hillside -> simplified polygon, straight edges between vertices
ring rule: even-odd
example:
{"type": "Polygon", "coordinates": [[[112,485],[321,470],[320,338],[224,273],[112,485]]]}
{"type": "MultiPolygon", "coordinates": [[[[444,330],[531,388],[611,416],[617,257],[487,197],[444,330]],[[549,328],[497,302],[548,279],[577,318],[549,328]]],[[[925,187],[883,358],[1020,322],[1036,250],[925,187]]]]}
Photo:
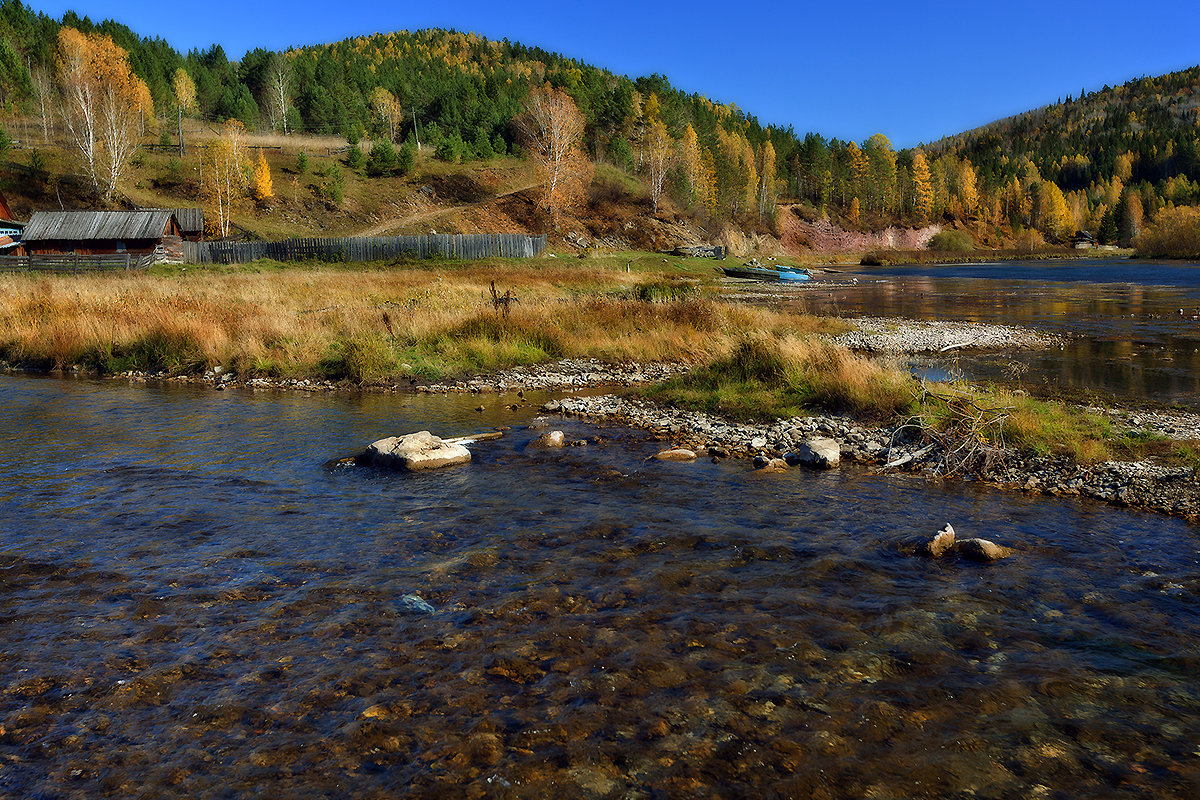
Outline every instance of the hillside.
{"type": "MultiPolygon", "coordinates": [[[[71,197],[72,157],[56,114],[55,58],[63,28],[111,37],[146,90],[145,152],[120,185],[123,204],[194,205],[206,201],[201,172],[188,155],[175,163],[166,151],[177,139],[180,75],[195,90],[181,126],[189,144],[211,142],[224,120],[240,120],[252,143],[278,146],[266,156],[277,179],[274,203],[237,208],[234,221],[246,235],[377,232],[436,227],[442,230],[553,230],[533,212],[534,182],[513,123],[531,91],[547,85],[566,92],[584,118],[582,145],[598,171],[584,204],[555,231],[563,239],[646,245],[701,237],[804,250],[809,242],[887,241],[933,226],[949,225],[966,232],[977,247],[1062,243],[1079,228],[1094,231],[1102,243],[1128,243],[1165,208],[1200,202],[1200,146],[1197,139],[1200,68],[1132,81],[916,148],[898,151],[879,133],[858,144],[764,125],[734,105],[679,91],[662,75],[631,78],[538,48],[447,30],[384,33],[279,52],[257,49],[231,62],[219,45],[182,54],[164,40],[139,37],[117,21],[94,22],[69,12],[58,21],[12,0],[0,0],[0,99],[8,128],[43,160],[44,186],[6,188],[35,202],[95,204],[96,198],[71,197]],[[363,168],[362,159],[381,141],[418,153],[416,168],[407,174],[377,174],[363,168]],[[650,180],[655,136],[669,148],[665,178],[650,180]],[[652,215],[646,187],[660,183],[666,205],[652,215]],[[320,176],[294,168],[297,153],[309,151],[320,176]]],[[[35,157],[15,151],[14,159],[26,163],[35,157]]]]}
{"type": "Polygon", "coordinates": [[[1126,185],[1146,182],[1155,185],[1183,176],[1190,185],[1176,187],[1168,199],[1193,203],[1197,198],[1194,184],[1200,181],[1200,66],[1164,75],[1136,79],[1116,87],[1110,87],[1027,112],[935,142],[928,148],[931,153],[952,153],[971,160],[987,183],[1002,184],[1016,176],[1019,163],[1028,158],[1045,178],[1055,181],[1064,191],[1074,191],[1118,176],[1126,185]]]}

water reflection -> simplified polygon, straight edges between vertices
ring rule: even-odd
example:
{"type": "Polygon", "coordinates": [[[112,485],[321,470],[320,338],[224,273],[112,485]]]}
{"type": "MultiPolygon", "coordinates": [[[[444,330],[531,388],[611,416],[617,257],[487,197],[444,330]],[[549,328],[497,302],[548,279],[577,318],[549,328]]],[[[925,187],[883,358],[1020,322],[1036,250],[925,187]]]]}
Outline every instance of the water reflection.
{"type": "Polygon", "coordinates": [[[957,368],[976,378],[1004,380],[1013,360],[1025,366],[1025,380],[1096,391],[1129,401],[1151,400],[1200,408],[1200,265],[1157,262],[1105,261],[1033,262],[927,267],[861,268],[857,286],[837,280],[828,287],[802,292],[779,292],[776,301],[811,313],[1015,323],[1072,336],[1066,348],[1047,352],[964,355],[916,361],[920,366],[945,370],[957,368]]]}
{"type": "Polygon", "coordinates": [[[1079,499],[1037,499],[846,471],[761,476],[736,463],[663,463],[647,458],[661,445],[634,431],[562,421],[568,437],[593,444],[554,452],[525,450],[532,408],[506,410],[502,398],[454,397],[333,397],[0,378],[0,586],[0,796],[529,797],[703,797],[1192,796],[1200,781],[1200,555],[1195,528],[1181,521],[1102,507],[1079,499]],[[322,468],[322,462],[384,434],[419,429],[461,434],[501,423],[515,426],[506,438],[478,447],[471,465],[421,476],[322,468]],[[1020,555],[993,567],[903,558],[894,544],[946,522],[1019,548],[1020,555]],[[414,613],[402,598],[414,592],[439,609],[432,616],[414,613]]]}

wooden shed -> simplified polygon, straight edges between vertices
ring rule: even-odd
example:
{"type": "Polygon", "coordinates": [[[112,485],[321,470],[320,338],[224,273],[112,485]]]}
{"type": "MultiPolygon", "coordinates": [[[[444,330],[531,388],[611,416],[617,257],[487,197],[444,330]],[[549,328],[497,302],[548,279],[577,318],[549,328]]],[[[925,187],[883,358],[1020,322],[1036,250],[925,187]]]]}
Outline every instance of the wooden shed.
{"type": "Polygon", "coordinates": [[[181,228],[171,210],[141,210],[137,211],[79,211],[35,212],[24,230],[21,242],[29,255],[73,253],[89,255],[106,254],[155,255],[160,260],[182,260],[181,228]]]}
{"type": "Polygon", "coordinates": [[[165,210],[173,213],[179,225],[183,240],[193,242],[199,242],[204,240],[204,211],[200,208],[173,208],[169,209],[142,209],[146,210],[165,210]]]}

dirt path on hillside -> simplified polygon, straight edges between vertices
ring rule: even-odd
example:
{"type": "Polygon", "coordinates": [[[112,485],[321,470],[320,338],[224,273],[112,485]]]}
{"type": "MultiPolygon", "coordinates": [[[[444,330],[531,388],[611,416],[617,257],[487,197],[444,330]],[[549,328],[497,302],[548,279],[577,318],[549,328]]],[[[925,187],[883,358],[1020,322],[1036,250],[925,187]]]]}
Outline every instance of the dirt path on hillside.
{"type": "Polygon", "coordinates": [[[392,228],[402,225],[422,222],[433,219],[448,213],[473,208],[538,187],[541,183],[532,183],[515,189],[480,200],[465,204],[432,209],[401,217],[395,217],[383,220],[370,227],[352,234],[352,236],[377,236],[392,228]]]}

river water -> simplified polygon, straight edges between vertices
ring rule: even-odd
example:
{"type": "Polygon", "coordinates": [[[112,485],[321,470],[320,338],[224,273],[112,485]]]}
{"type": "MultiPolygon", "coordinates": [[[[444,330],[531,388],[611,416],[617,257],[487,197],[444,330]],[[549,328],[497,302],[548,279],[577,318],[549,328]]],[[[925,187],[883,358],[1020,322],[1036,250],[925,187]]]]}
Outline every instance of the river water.
{"type": "Polygon", "coordinates": [[[975,355],[957,352],[914,360],[914,366],[938,378],[960,374],[970,378],[1046,383],[1069,390],[1086,390],[1130,403],[1151,401],[1200,409],[1200,263],[1102,259],[954,265],[856,268],[857,285],[846,285],[847,274],[802,290],[777,289],[778,301],[813,313],[1020,324],[1069,337],[1062,350],[975,355]]]}
{"type": "Polygon", "coordinates": [[[661,445],[639,432],[566,419],[553,423],[588,446],[527,451],[536,404],[506,409],[517,398],[306,394],[0,376],[0,721],[0,798],[391,797],[603,798],[780,797],[858,798],[1197,797],[1200,789],[1200,529],[1185,522],[1068,498],[1030,498],[959,483],[936,485],[853,470],[760,475],[735,462],[678,464],[647,460],[661,445]],[[507,424],[505,438],[476,445],[472,464],[414,476],[324,465],[381,436],[424,429],[451,436],[507,424]],[[905,557],[897,544],[948,522],[1021,551],[995,566],[905,557]]]}

